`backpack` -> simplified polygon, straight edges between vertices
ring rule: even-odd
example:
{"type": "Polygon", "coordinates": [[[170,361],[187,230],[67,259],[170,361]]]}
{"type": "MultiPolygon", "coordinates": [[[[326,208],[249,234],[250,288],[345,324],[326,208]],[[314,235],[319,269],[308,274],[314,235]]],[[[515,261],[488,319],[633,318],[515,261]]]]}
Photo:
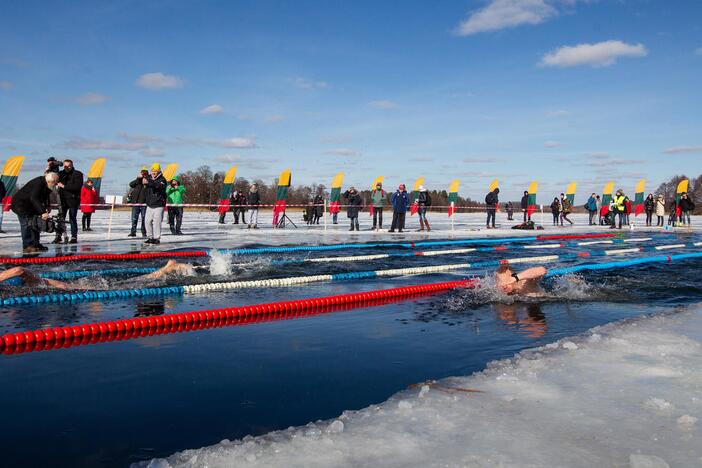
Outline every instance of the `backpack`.
{"type": "Polygon", "coordinates": [[[535,225],[533,221],[529,220],[525,222],[514,226],[513,225],[512,229],[525,230],[533,230],[535,229],[535,225]]]}
{"type": "Polygon", "coordinates": [[[487,205],[491,205],[495,204],[495,197],[493,192],[489,192],[486,196],[485,198],[485,202],[487,205]]]}

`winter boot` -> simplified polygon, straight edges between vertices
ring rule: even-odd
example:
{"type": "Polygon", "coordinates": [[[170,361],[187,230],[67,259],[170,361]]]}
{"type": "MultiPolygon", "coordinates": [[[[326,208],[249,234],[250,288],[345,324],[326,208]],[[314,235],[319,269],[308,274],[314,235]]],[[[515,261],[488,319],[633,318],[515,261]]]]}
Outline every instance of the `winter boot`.
{"type": "Polygon", "coordinates": [[[420,229],[418,230],[419,232],[424,231],[424,222],[422,218],[419,219],[420,225],[420,229]]]}

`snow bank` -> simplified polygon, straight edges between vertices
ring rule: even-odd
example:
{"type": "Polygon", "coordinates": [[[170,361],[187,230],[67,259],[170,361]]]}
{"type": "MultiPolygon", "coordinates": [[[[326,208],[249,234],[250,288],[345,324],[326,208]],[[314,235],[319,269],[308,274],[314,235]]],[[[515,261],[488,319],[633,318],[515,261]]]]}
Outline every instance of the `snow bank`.
{"type": "Polygon", "coordinates": [[[702,439],[699,420],[702,415],[702,306],[687,311],[596,328],[576,339],[568,339],[526,352],[508,360],[491,363],[485,372],[417,386],[398,394],[382,404],[353,412],[346,412],[336,419],[235,441],[225,440],[214,446],[178,453],[165,460],[151,460],[148,467],[235,467],[440,466],[467,466],[590,467],[595,466],[638,467],[699,466],[702,461],[702,439]]]}

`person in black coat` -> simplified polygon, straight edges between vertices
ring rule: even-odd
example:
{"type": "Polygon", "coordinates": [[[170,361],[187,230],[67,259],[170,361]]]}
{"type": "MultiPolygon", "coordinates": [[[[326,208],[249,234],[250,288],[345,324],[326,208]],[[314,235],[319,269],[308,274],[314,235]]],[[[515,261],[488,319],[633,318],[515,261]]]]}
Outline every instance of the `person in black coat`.
{"type": "Polygon", "coordinates": [[[138,177],[129,183],[130,189],[127,200],[129,204],[139,205],[137,206],[132,206],[131,219],[131,230],[128,237],[136,237],[137,227],[139,223],[139,219],[141,219],[141,229],[142,237],[146,237],[145,217],[146,213],[146,207],[145,202],[146,192],[143,180],[148,177],[148,171],[145,165],[143,166],[138,177]]]}
{"type": "Polygon", "coordinates": [[[523,212],[523,221],[526,222],[528,218],[530,221],[531,217],[529,213],[528,215],[528,191],[524,191],[523,196],[521,199],[521,209],[523,212]]]}
{"type": "Polygon", "coordinates": [[[679,204],[681,212],[680,213],[680,220],[684,225],[687,220],[687,225],[691,225],[691,215],[695,208],[695,205],[688,193],[682,193],[679,204]]]}
{"type": "MultiPolygon", "coordinates": [[[[66,214],[68,214],[70,223],[71,235],[70,243],[73,244],[77,243],[77,234],[78,230],[77,215],[80,204],[80,195],[83,184],[83,173],[74,168],[72,160],[66,158],[63,163],[63,169],[59,173],[59,181],[57,185],[60,199],[61,207],[59,215],[61,220],[65,223],[66,214]]],[[[53,243],[61,243],[60,234],[58,231],[53,243]]]]}
{"type": "Polygon", "coordinates": [[[248,228],[259,229],[257,228],[258,212],[261,198],[260,197],[260,193],[258,189],[258,185],[254,183],[251,186],[249,190],[248,200],[249,212],[249,221],[248,228]]]}
{"type": "Polygon", "coordinates": [[[11,209],[18,216],[21,232],[23,251],[26,253],[32,253],[49,250],[40,243],[40,232],[36,225],[36,218],[40,217],[45,220],[49,218],[50,204],[50,195],[52,191],[56,186],[59,180],[58,174],[54,172],[50,172],[43,176],[37,177],[31,180],[14,194],[11,204],[11,209]]]}
{"type": "Polygon", "coordinates": [[[497,207],[499,200],[498,196],[499,194],[499,188],[495,188],[495,189],[487,194],[485,198],[487,217],[486,225],[487,229],[495,229],[495,218],[497,207]],[[492,226],[490,225],[492,220],[492,226]]]}
{"type": "Polygon", "coordinates": [[[160,164],[154,163],[151,168],[151,173],[143,181],[145,192],[146,214],[145,218],[147,234],[148,239],[144,242],[150,244],[160,244],[161,229],[167,198],[166,191],[168,184],[161,171],[160,164]]]}
{"type": "Polygon", "coordinates": [[[324,214],[324,199],[321,193],[318,193],[314,198],[313,202],[314,206],[313,224],[319,224],[319,220],[324,214]]]}
{"type": "Polygon", "coordinates": [[[362,200],[357,190],[353,187],[352,187],[344,193],[344,196],[347,201],[348,206],[347,209],[347,216],[350,220],[351,226],[349,230],[352,231],[355,231],[353,230],[360,231],[358,218],[360,210],[362,204],[362,200]]]}

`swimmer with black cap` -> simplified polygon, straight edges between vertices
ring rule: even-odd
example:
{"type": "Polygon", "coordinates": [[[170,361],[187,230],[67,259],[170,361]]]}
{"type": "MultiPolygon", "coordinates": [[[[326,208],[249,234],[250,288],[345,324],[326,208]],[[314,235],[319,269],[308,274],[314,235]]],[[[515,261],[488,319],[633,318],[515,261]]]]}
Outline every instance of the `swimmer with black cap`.
{"type": "Polygon", "coordinates": [[[547,269],[541,266],[530,268],[517,274],[508,263],[499,266],[495,273],[496,286],[500,291],[509,295],[542,296],[545,292],[538,282],[547,274],[547,269]]]}

